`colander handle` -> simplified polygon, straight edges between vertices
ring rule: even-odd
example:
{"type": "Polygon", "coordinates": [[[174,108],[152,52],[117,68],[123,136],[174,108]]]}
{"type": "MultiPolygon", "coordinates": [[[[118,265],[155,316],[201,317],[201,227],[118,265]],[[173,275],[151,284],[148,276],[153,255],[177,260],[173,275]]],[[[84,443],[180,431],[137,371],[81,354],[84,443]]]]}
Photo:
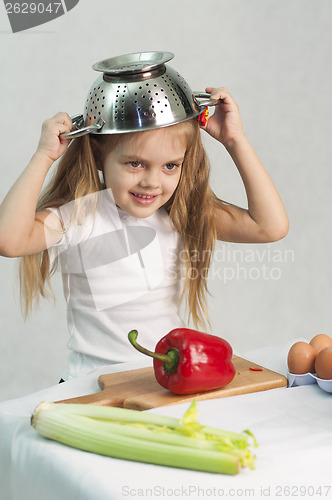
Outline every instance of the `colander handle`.
{"type": "Polygon", "coordinates": [[[205,108],[209,106],[214,106],[218,104],[219,100],[211,98],[211,94],[206,92],[194,92],[193,95],[193,100],[195,101],[196,105],[200,107],[205,108]]]}
{"type": "MultiPolygon", "coordinates": [[[[105,121],[100,117],[94,124],[81,128],[75,128],[69,132],[60,135],[60,139],[64,138],[65,139],[70,139],[80,137],[84,135],[88,134],[92,132],[101,130],[105,123],[105,121]]],[[[79,127],[84,124],[84,120],[83,115],[75,115],[71,117],[71,119],[74,126],[79,127]]]]}

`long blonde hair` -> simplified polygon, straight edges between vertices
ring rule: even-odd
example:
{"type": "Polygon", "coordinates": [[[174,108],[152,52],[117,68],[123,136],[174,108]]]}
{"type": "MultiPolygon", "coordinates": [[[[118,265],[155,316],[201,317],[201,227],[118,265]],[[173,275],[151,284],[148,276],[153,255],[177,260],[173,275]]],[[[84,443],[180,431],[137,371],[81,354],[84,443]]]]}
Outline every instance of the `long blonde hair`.
{"type": "MultiPolygon", "coordinates": [[[[216,239],[215,209],[216,205],[227,210],[227,205],[216,197],[209,185],[209,163],[202,143],[199,123],[193,120],[166,128],[176,130],[176,137],[187,139],[187,148],[178,185],[170,200],[164,206],[177,232],[181,235],[183,248],[181,252],[181,259],[184,265],[184,284],[181,298],[185,300],[188,314],[188,321],[191,317],[195,326],[205,326],[208,321],[207,298],[208,291],[207,282],[207,272],[210,266],[216,239]]],[[[41,195],[37,205],[37,213],[51,207],[55,208],[105,188],[99,177],[98,170],[102,169],[103,162],[107,154],[120,142],[136,136],[136,132],[132,134],[126,134],[91,136],[87,135],[73,140],[60,161],[58,167],[46,188],[41,195]]],[[[20,278],[21,300],[23,312],[26,318],[32,307],[33,302],[39,303],[39,297],[53,296],[50,280],[56,269],[56,261],[51,267],[48,249],[37,254],[21,257],[19,270],[20,278]]]]}

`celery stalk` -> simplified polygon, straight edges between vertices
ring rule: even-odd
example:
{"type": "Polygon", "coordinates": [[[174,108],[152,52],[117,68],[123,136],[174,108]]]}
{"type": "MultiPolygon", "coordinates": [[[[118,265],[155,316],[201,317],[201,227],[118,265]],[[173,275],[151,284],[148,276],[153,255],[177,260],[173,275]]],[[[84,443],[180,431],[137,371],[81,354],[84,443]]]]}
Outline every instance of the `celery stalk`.
{"type": "MultiPolygon", "coordinates": [[[[98,420],[117,421],[132,423],[140,423],[144,425],[156,424],[155,425],[168,427],[172,429],[182,429],[185,433],[185,426],[183,425],[184,417],[180,420],[176,418],[144,412],[123,408],[82,404],[69,404],[57,404],[52,407],[52,411],[69,413],[72,414],[85,415],[98,420]]],[[[207,435],[212,434],[231,439],[246,447],[248,443],[247,435],[205,426],[200,426],[200,433],[207,435]]],[[[49,405],[54,403],[41,403],[35,411],[36,414],[43,405],[49,405]]],[[[195,400],[190,406],[186,413],[189,414],[195,405],[195,400]]]]}
{"type": "MultiPolygon", "coordinates": [[[[126,425],[122,424],[103,421],[98,421],[98,429],[106,434],[113,434],[125,436],[132,438],[139,439],[145,442],[161,443],[183,447],[194,448],[200,450],[205,450],[226,452],[237,456],[241,459],[245,457],[245,450],[236,448],[228,439],[223,438],[209,439],[194,439],[177,432],[177,430],[153,425],[145,426],[141,424],[126,425]]],[[[78,415],[72,416],[73,422],[77,422],[86,423],[86,417],[78,415]]]]}
{"type": "Polygon", "coordinates": [[[158,425],[163,425],[176,427],[179,423],[179,419],[158,415],[154,415],[152,420],[152,414],[135,410],[123,408],[105,406],[82,404],[59,403],[55,404],[42,402],[36,409],[34,413],[38,413],[39,409],[43,409],[44,405],[49,407],[52,404],[52,411],[60,413],[66,413],[84,415],[100,420],[101,419],[126,422],[135,422],[144,424],[153,422],[158,425]]]}
{"type": "Polygon", "coordinates": [[[248,449],[247,435],[233,433],[227,433],[223,435],[218,429],[209,428],[209,433],[201,431],[206,428],[201,426],[192,418],[187,421],[127,409],[86,405],[42,403],[35,411],[31,419],[32,426],[43,436],[83,450],[122,459],[138,461],[160,465],[170,466],[210,472],[229,474],[237,474],[244,465],[253,466],[253,458],[248,449]],[[195,432],[197,436],[190,437],[191,429],[187,434],[182,431],[188,426],[196,425],[195,432]]]}

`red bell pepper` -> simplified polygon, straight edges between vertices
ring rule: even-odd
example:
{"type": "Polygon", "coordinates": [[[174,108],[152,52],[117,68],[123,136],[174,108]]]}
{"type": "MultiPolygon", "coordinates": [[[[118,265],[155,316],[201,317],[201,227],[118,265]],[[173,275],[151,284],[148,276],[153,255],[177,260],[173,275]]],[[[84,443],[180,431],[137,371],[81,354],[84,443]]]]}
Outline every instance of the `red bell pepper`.
{"type": "Polygon", "coordinates": [[[187,328],[179,328],[171,331],[158,342],[154,353],[140,346],[136,341],[138,334],[137,330],[132,330],[127,337],[136,349],[143,353],[153,357],[155,376],[160,385],[168,389],[175,394],[192,394],[222,387],[230,383],[235,375],[235,368],[232,362],[232,349],[229,343],[222,338],[187,328]]]}

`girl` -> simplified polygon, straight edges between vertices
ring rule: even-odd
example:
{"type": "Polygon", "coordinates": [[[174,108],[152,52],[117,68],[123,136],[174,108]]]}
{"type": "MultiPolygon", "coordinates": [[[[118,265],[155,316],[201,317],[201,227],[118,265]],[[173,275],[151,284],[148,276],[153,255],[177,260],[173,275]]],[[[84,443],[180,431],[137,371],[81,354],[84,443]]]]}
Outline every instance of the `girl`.
{"type": "Polygon", "coordinates": [[[183,324],[178,312],[179,298],[185,298],[189,313],[196,327],[201,326],[208,320],[206,307],[207,275],[216,239],[244,243],[265,243],[283,238],[288,232],[288,217],[275,187],[244,133],[238,108],[228,90],[224,87],[206,89],[218,103],[213,115],[202,128],[223,145],[231,156],[242,178],[248,199],[248,210],[220,201],[209,187],[209,167],[201,141],[200,124],[194,119],[151,131],[112,135],[89,135],[69,141],[59,137],[72,129],[71,118],[64,112],[44,122],[38,148],[27,167],[8,193],[0,208],[0,254],[9,257],[21,257],[21,289],[26,315],[39,295],[46,296],[51,275],[57,267],[61,269],[68,312],[71,352],[67,369],[63,376],[65,380],[88,372],[103,364],[118,363],[142,358],[128,343],[127,334],[131,329],[138,329],[142,344],[151,349],[162,336],[183,324]],[[39,197],[46,176],[53,163],[62,156],[59,165],[45,192],[39,197]]]}

